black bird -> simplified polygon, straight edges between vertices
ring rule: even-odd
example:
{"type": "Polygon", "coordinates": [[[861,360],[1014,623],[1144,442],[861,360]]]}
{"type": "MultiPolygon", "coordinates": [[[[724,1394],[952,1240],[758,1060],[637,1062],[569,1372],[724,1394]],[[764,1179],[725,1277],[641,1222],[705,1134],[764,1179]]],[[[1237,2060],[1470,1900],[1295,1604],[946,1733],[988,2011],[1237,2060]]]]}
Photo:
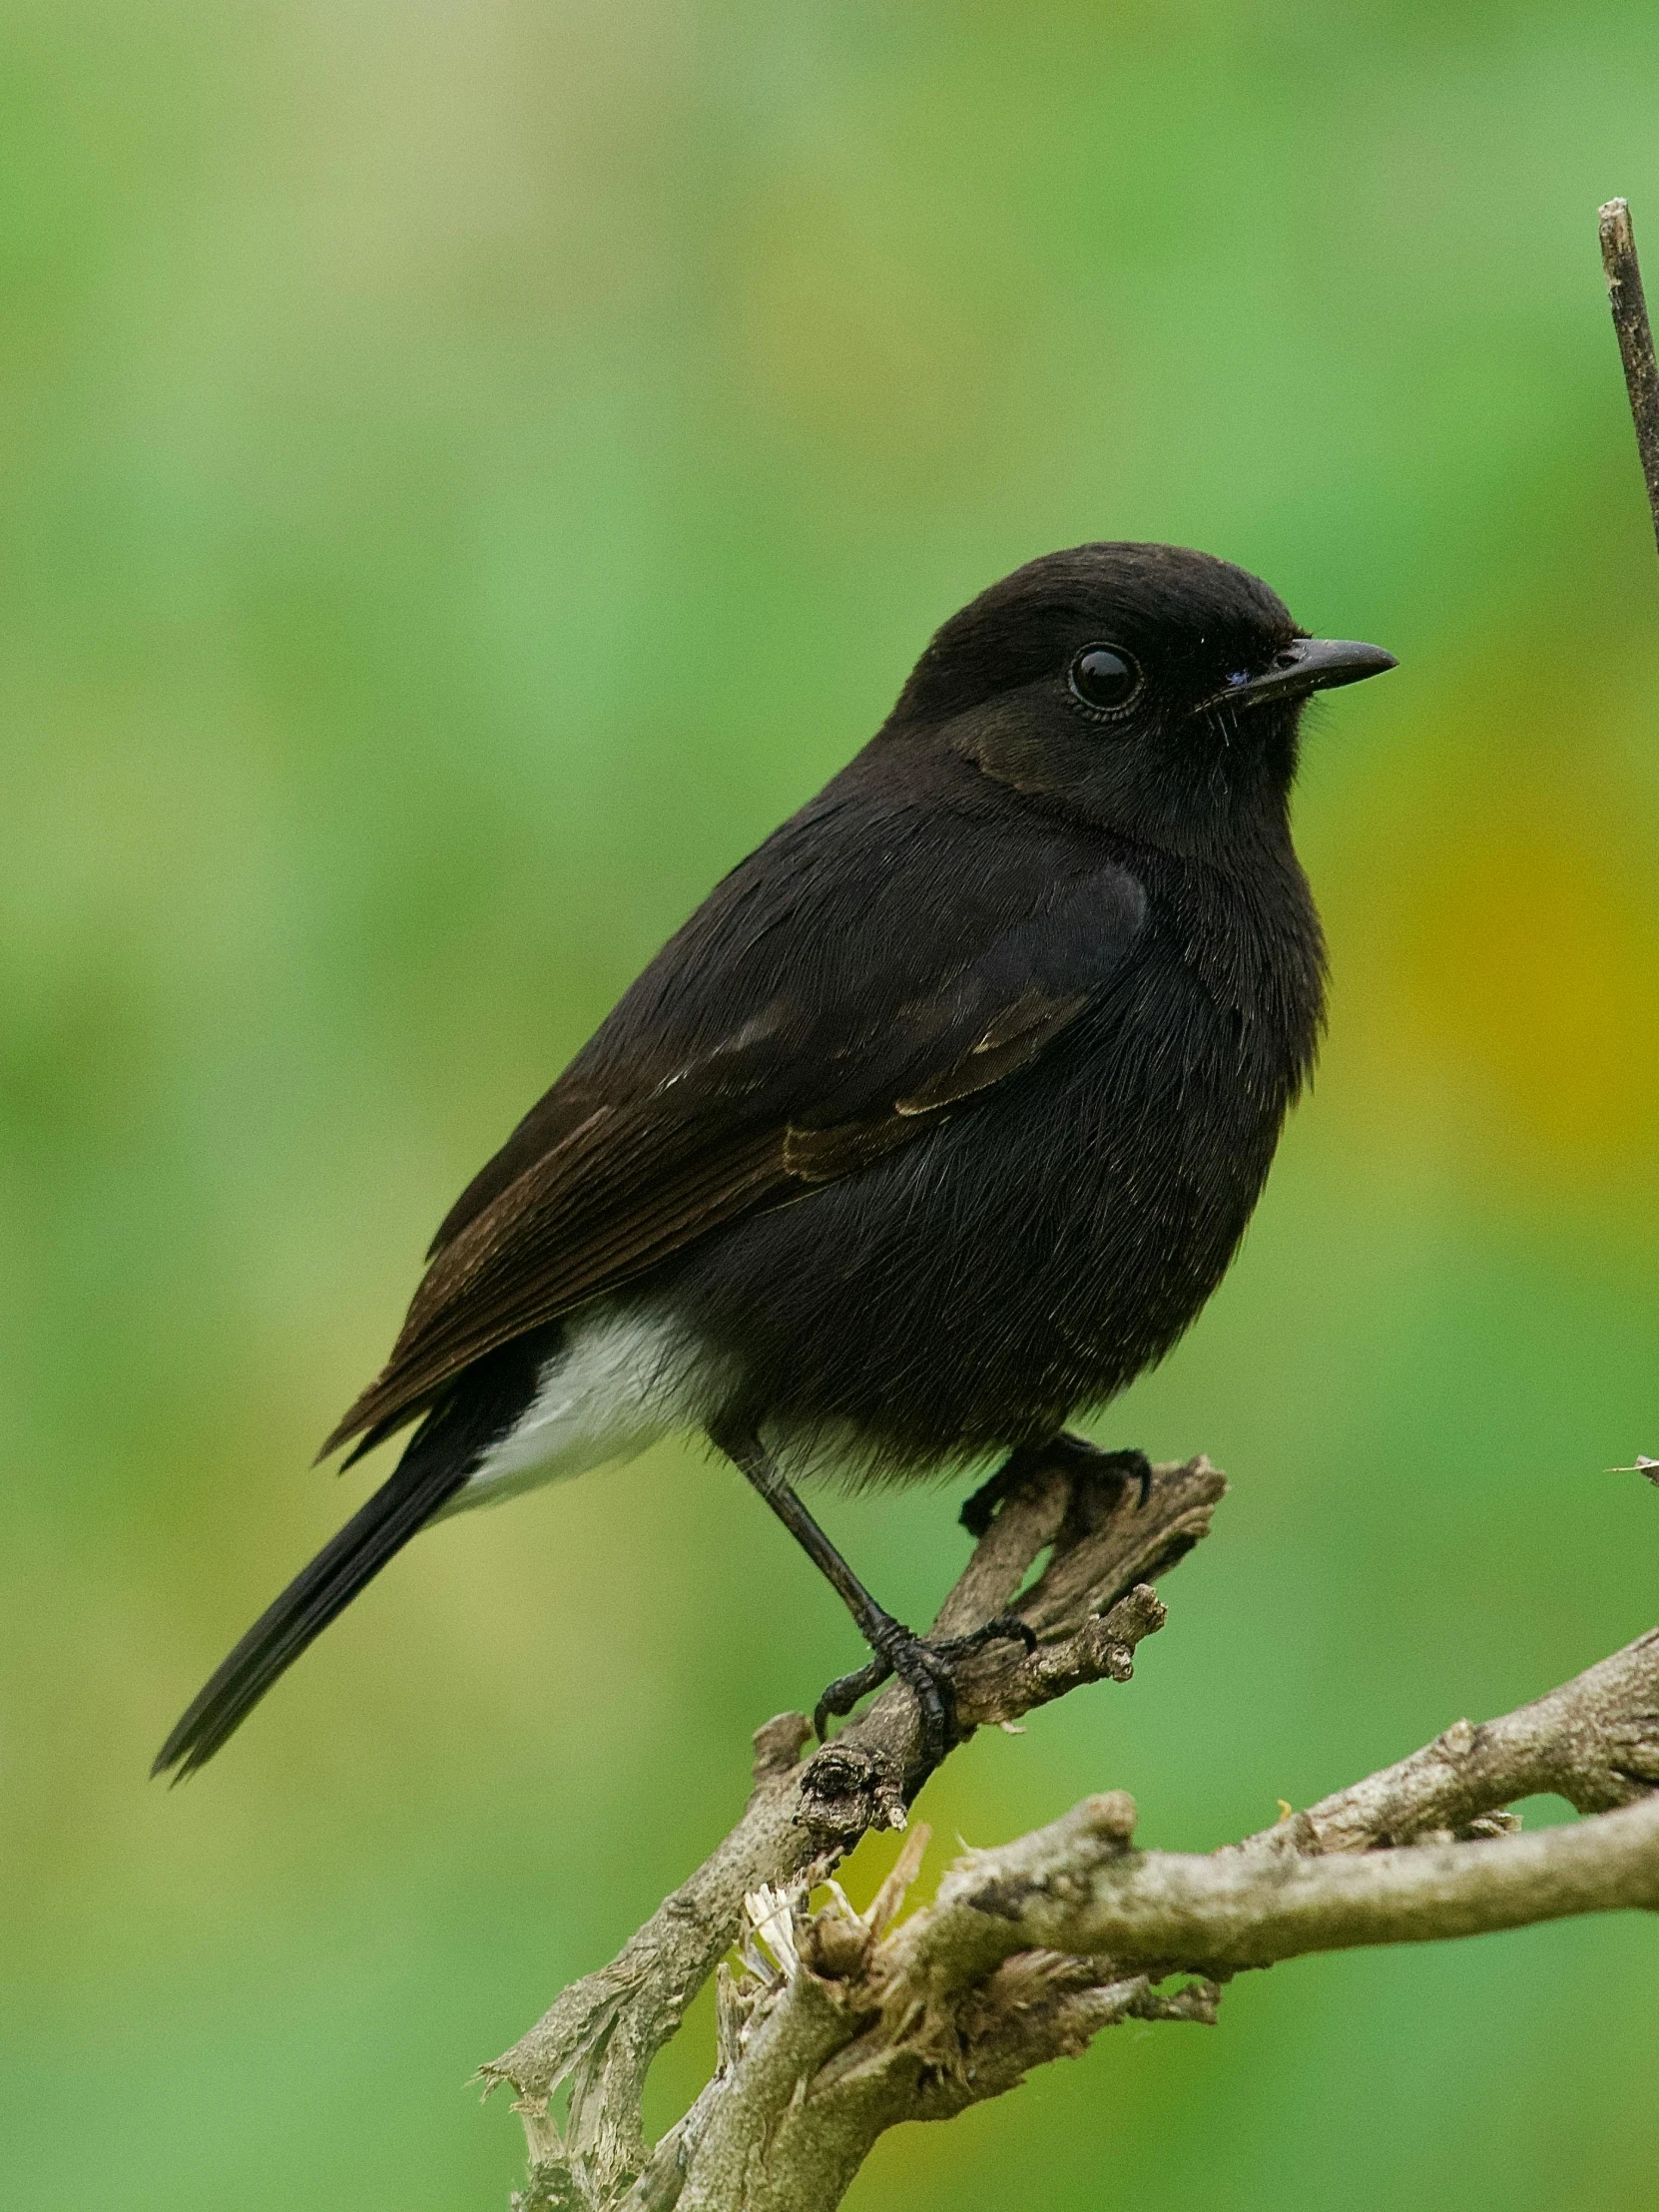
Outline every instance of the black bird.
{"type": "Polygon", "coordinates": [[[935,1758],[952,1731],[949,1662],[880,1609],[807,1512],[790,1481],[831,1467],[855,1479],[915,1477],[1056,1438],[1076,1408],[1100,1405],[1174,1346],[1224,1275],[1263,1185],[1285,1115],[1311,1072],[1323,1019],[1323,937],[1288,825],[1301,713],[1309,695],[1394,666],[1376,646],[1311,639],[1261,580],[1201,552],[1109,542],[1042,557],[995,584],[937,631],[876,738],[716,887],[443,1220],[391,1359],[323,1445],[364,1450],[418,1421],[396,1469],[245,1636],[185,1713],[156,1762],[185,1774],[204,1763],[320,1630],[419,1528],[444,1514],[639,1451],[669,1430],[701,1429],[736,1462],[840,1593],[876,1658],[828,1692],[819,1719],[891,1670],[913,1686],[935,1758]]]}

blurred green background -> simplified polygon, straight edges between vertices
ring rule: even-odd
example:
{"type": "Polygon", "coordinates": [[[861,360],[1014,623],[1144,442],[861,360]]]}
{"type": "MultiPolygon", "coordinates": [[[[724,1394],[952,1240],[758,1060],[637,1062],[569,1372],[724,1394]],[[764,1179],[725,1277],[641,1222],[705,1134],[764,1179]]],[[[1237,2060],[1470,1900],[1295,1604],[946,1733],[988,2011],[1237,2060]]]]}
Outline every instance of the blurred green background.
{"type": "MultiPolygon", "coordinates": [[[[1659,584],[1595,251],[1596,202],[1625,190],[1659,268],[1659,24],[1625,7],[1553,4],[700,5],[694,0],[244,8],[58,0],[0,11],[0,2171],[18,2208],[498,2207],[522,2166],[519,2123],[464,2084],[571,1977],[603,1960],[736,1815],[751,1728],[854,1659],[838,1606],[729,1470],[671,1450],[423,1537],[328,1635],[205,1777],[173,1794],[145,1780],[149,1756],[208,1668],[373,1479],[306,1471],[313,1444],[383,1352],[451,1196],[709,883],[869,734],[934,623],[1018,561],[1096,535],[1188,541],[1264,572],[1309,626],[1386,643],[1402,669],[1319,714],[1298,819],[1334,948],[1332,1041],[1235,1274],[1187,1345],[1098,1427],[1167,1457],[1207,1448],[1236,1486],[1137,1675],[968,1750],[928,1792],[932,1880],[956,1843],[1002,1841],[1108,1785],[1134,1790],[1150,1843],[1208,1848],[1410,1748],[1448,1723],[1530,1698],[1654,1620],[1659,1496],[1600,1470],[1659,1444],[1659,584]]],[[[1602,1921],[1444,1949],[1318,1960],[1238,1983],[1217,2031],[1121,2029],[1001,2103],[882,2144],[851,2203],[945,2207],[1622,2207],[1655,2201],[1655,1931],[1602,1921]]],[[[889,1604],[923,1616],[963,1556],[946,1494],[825,1503],[889,1604]]],[[[702,2007],[655,2079],[659,2123],[701,2080],[712,2036],[702,2007]]]]}

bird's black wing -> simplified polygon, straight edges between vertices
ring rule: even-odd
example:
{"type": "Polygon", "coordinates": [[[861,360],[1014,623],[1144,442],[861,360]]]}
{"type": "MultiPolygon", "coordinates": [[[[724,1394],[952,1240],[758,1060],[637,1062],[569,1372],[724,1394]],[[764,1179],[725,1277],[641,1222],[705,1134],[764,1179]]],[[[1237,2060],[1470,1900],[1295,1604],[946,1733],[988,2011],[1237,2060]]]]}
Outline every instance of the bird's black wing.
{"type": "Polygon", "coordinates": [[[645,1272],[720,1225],[857,1170],[1033,1062],[1122,968],[1141,926],[1146,898],[1135,876],[1062,838],[985,830],[941,840],[926,816],[878,816],[834,802],[831,792],[750,856],[667,947],[450,1214],[385,1369],[350,1408],[322,1448],[383,1436],[435,1403],[462,1371],[496,1348],[645,1272]]]}

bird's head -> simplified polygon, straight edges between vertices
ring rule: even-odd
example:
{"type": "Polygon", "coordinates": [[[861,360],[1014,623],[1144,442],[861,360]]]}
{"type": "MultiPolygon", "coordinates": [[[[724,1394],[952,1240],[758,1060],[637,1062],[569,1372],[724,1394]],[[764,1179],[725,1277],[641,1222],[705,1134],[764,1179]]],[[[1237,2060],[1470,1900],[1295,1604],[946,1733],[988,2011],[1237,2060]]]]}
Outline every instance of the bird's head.
{"type": "Polygon", "coordinates": [[[1195,551],[1153,544],[1096,543],[1038,558],[992,586],[939,629],[904,687],[887,732],[944,748],[993,781],[1065,814],[1178,849],[1200,849],[1264,815],[1281,820],[1296,767],[1299,718],[1312,693],[1361,680],[1395,666],[1392,656],[1373,645],[1311,638],[1267,584],[1232,564],[1195,551]]]}

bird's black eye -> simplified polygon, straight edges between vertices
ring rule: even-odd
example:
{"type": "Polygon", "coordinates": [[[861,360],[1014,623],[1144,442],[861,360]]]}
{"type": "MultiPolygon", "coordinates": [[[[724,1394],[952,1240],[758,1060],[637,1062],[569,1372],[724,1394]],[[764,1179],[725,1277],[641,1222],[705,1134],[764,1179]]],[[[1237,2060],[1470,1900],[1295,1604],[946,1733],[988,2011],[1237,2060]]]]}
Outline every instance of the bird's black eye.
{"type": "Polygon", "coordinates": [[[1072,662],[1067,677],[1074,697],[1091,713],[1102,716],[1119,714],[1129,706],[1141,688],[1142,674],[1134,658],[1121,648],[1098,643],[1079,652],[1072,662]]]}

